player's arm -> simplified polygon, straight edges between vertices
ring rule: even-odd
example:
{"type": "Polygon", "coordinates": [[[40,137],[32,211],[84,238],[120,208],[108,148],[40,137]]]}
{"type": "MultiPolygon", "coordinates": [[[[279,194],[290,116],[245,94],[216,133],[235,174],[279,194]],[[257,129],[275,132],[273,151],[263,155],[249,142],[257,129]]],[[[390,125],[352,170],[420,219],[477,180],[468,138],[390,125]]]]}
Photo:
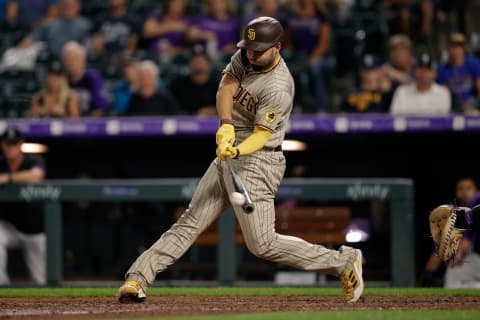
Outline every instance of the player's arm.
{"type": "Polygon", "coordinates": [[[218,116],[221,120],[225,119],[228,120],[232,120],[233,98],[240,85],[238,79],[229,72],[225,72],[223,75],[218,88],[216,96],[216,107],[218,116]]]}
{"type": "Polygon", "coordinates": [[[255,152],[263,148],[270,138],[272,134],[271,130],[267,128],[262,126],[256,125],[252,134],[245,139],[242,143],[235,147],[228,147],[226,152],[229,152],[233,158],[237,157],[241,155],[247,155],[255,152]]]}
{"type": "Polygon", "coordinates": [[[233,145],[235,141],[235,129],[233,123],[232,113],[233,107],[233,98],[240,84],[236,77],[226,71],[223,75],[218,88],[216,98],[216,107],[218,116],[220,120],[221,124],[216,133],[216,141],[217,147],[216,154],[220,159],[225,160],[225,158],[221,155],[225,152],[226,148],[233,145]]]}
{"type": "Polygon", "coordinates": [[[4,173],[0,174],[0,184],[13,183],[35,183],[43,181],[45,176],[45,172],[43,168],[39,167],[33,167],[32,169],[26,170],[10,173],[4,173]]]}
{"type": "Polygon", "coordinates": [[[226,67],[223,73],[216,96],[216,108],[217,114],[221,122],[221,124],[216,134],[216,139],[217,147],[216,154],[221,160],[225,160],[224,154],[227,147],[233,146],[235,139],[235,131],[232,114],[235,95],[240,86],[245,66],[242,61],[240,50],[232,56],[231,61],[226,67]]]}

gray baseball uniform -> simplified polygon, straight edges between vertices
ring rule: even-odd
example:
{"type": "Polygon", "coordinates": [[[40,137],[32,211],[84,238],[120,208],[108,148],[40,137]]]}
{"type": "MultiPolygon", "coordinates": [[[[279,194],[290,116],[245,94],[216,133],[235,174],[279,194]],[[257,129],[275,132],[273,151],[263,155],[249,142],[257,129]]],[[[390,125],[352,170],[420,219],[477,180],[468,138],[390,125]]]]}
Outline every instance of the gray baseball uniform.
{"type": "MultiPolygon", "coordinates": [[[[241,142],[252,133],[254,126],[261,126],[273,132],[264,148],[252,154],[240,157],[230,162],[242,180],[252,199],[255,209],[253,213],[246,215],[240,207],[234,206],[234,210],[244,236],[248,249],[256,256],[303,270],[318,271],[337,276],[341,276],[356,259],[356,252],[350,247],[342,246],[339,251],[328,249],[320,245],[315,245],[298,238],[275,233],[275,219],[274,198],[285,170],[285,158],[279,147],[283,141],[289,117],[293,107],[294,85],[292,77],[283,59],[279,56],[272,67],[261,72],[255,72],[249,64],[244,54],[239,50],[232,58],[224,71],[230,73],[238,79],[241,85],[234,97],[233,117],[237,142],[241,142]]],[[[163,271],[181,257],[199,235],[203,231],[222,213],[230,206],[229,194],[234,191],[226,162],[216,158],[211,164],[199,183],[187,210],[170,229],[163,234],[160,239],[141,255],[127,272],[127,278],[138,282],[145,291],[153,282],[157,274],[163,271]]]]}

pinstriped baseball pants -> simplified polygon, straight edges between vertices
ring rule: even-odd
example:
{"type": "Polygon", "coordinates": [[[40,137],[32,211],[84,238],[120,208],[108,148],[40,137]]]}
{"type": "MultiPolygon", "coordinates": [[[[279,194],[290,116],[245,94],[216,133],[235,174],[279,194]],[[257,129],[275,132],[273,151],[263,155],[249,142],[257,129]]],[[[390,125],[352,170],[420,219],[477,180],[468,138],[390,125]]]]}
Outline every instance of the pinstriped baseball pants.
{"type": "MultiPolygon", "coordinates": [[[[317,271],[336,276],[342,275],[346,269],[356,258],[354,250],[344,245],[338,250],[331,250],[319,245],[315,245],[298,238],[275,233],[275,220],[274,197],[285,170],[285,159],[282,152],[258,151],[253,154],[230,162],[244,183],[251,197],[255,207],[254,213],[245,214],[240,207],[234,206],[234,210],[248,248],[253,254],[261,258],[303,270],[317,271]]],[[[205,229],[222,213],[230,206],[228,194],[233,193],[233,185],[225,162],[217,158],[211,164],[197,186],[188,208],[173,226],[161,236],[159,240],[137,258],[126,274],[127,279],[135,280],[140,283],[144,290],[153,283],[158,273],[163,271],[182,256],[205,229]]]]}

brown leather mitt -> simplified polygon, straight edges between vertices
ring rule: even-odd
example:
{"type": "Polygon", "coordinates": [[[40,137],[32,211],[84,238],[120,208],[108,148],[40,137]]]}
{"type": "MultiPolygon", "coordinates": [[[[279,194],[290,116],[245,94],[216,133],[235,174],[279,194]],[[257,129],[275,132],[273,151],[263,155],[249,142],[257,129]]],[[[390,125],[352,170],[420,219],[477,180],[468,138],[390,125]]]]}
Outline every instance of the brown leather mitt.
{"type": "Polygon", "coordinates": [[[430,213],[429,220],[431,234],[435,245],[435,253],[445,262],[451,262],[454,258],[460,242],[468,226],[465,222],[465,215],[470,212],[470,208],[464,207],[456,207],[449,205],[441,205],[436,208],[430,213]]]}

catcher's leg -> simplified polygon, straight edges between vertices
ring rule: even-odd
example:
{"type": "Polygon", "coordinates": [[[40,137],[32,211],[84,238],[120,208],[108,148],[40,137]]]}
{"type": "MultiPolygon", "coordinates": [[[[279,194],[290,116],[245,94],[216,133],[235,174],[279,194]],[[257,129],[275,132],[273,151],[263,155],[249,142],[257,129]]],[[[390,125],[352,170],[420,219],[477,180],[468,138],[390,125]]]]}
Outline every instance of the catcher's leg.
{"type": "Polygon", "coordinates": [[[126,275],[128,280],[133,280],[137,282],[144,291],[153,283],[157,274],[163,271],[181,257],[192,244],[201,232],[202,232],[224,211],[226,207],[224,186],[220,176],[218,165],[218,159],[215,159],[210,166],[198,184],[188,208],[185,212],[172,227],[161,236],[160,239],[141,255],[138,258],[129,269],[126,275]]]}
{"type": "Polygon", "coordinates": [[[480,269],[480,254],[472,252],[466,256],[463,264],[459,266],[447,267],[445,275],[445,281],[444,288],[480,288],[480,273],[478,272],[480,269]]]}

